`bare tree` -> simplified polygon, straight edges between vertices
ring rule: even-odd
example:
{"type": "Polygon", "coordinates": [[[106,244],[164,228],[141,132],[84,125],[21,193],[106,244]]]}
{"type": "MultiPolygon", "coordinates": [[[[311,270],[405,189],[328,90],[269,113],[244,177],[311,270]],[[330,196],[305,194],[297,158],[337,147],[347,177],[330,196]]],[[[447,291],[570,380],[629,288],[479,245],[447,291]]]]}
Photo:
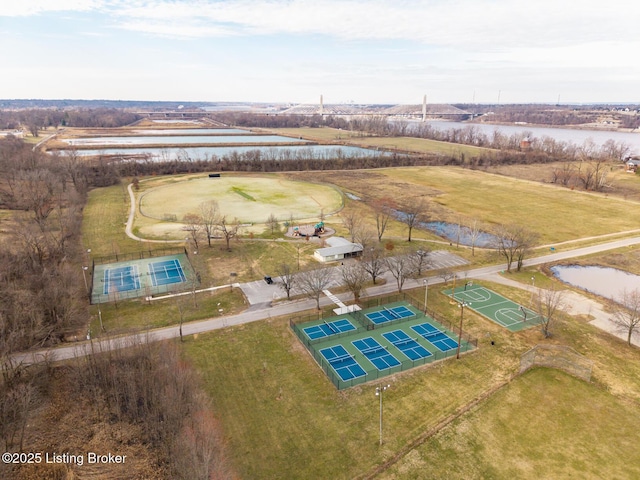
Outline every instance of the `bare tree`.
{"type": "Polygon", "coordinates": [[[222,234],[226,242],[226,247],[228,251],[231,251],[230,244],[230,240],[238,236],[240,228],[240,225],[237,218],[236,218],[231,222],[228,221],[225,215],[221,215],[223,216],[219,216],[216,227],[218,231],[222,234]]]}
{"type": "Polygon", "coordinates": [[[538,240],[538,234],[530,230],[523,228],[520,235],[520,241],[519,246],[516,253],[517,267],[517,271],[520,271],[523,265],[524,259],[527,255],[531,253],[532,248],[534,247],[538,240]]]}
{"type": "Polygon", "coordinates": [[[431,262],[430,259],[431,250],[425,247],[423,248],[418,248],[409,252],[408,255],[410,264],[413,274],[419,277],[425,269],[427,269],[431,262]]]}
{"type": "Polygon", "coordinates": [[[427,203],[420,197],[415,197],[403,204],[403,212],[399,220],[407,225],[408,229],[408,236],[407,241],[411,243],[412,230],[421,223],[427,221],[428,209],[427,203]]]}
{"type": "Polygon", "coordinates": [[[360,262],[351,262],[341,266],[341,273],[342,281],[349,291],[353,294],[355,303],[359,303],[362,290],[363,290],[367,277],[367,271],[365,270],[360,262]]]}
{"type": "Polygon", "coordinates": [[[475,247],[481,233],[478,219],[474,219],[467,228],[469,229],[470,244],[472,251],[472,256],[475,256],[475,247]]]}
{"type": "Polygon", "coordinates": [[[290,295],[295,287],[296,281],[296,276],[294,275],[293,268],[288,263],[283,263],[278,266],[277,272],[280,277],[281,282],[278,286],[285,291],[287,295],[287,299],[290,299],[290,295]]]}
{"type": "Polygon", "coordinates": [[[199,204],[199,208],[200,224],[205,235],[206,235],[209,247],[211,247],[211,240],[214,236],[220,213],[217,201],[213,200],[207,201],[199,204]]]}
{"type": "Polygon", "coordinates": [[[200,216],[194,213],[188,213],[184,215],[182,222],[184,223],[183,230],[187,232],[190,235],[191,239],[194,243],[196,250],[198,249],[198,239],[200,235],[202,220],[200,216]]]}
{"type": "Polygon", "coordinates": [[[564,307],[564,291],[553,287],[548,289],[538,289],[538,292],[536,300],[537,309],[541,319],[541,328],[542,332],[546,338],[550,337],[553,324],[556,318],[558,311],[564,307]]]}
{"type": "Polygon", "coordinates": [[[381,276],[386,270],[386,264],[384,250],[378,246],[376,247],[370,247],[363,250],[363,254],[361,260],[361,264],[364,270],[371,276],[373,284],[375,285],[377,278],[381,276]]]}
{"type": "Polygon", "coordinates": [[[394,257],[388,257],[386,260],[386,265],[387,269],[392,275],[396,281],[399,293],[401,293],[404,284],[407,278],[413,274],[410,256],[406,254],[402,254],[394,257]]]}
{"type": "Polygon", "coordinates": [[[452,270],[449,268],[444,268],[439,270],[438,275],[444,282],[444,283],[448,283],[450,281],[455,277],[456,277],[456,273],[452,270]]]}
{"type": "Polygon", "coordinates": [[[552,177],[551,182],[559,184],[566,187],[570,186],[573,182],[576,171],[575,165],[571,162],[562,162],[559,167],[555,167],[552,172],[552,177]]]}
{"type": "Polygon", "coordinates": [[[317,309],[320,310],[319,300],[324,290],[328,287],[331,282],[333,269],[328,267],[318,269],[305,271],[298,274],[296,281],[298,289],[303,292],[306,296],[315,300],[317,309]]]}
{"type": "Polygon", "coordinates": [[[378,242],[381,242],[383,236],[386,230],[388,223],[392,216],[395,204],[392,199],[386,198],[382,198],[372,203],[376,224],[378,242]]]}
{"type": "Polygon", "coordinates": [[[640,289],[628,290],[624,289],[616,300],[613,306],[613,315],[611,319],[618,329],[627,334],[627,343],[631,346],[631,340],[633,335],[640,326],[640,289]]]}
{"type": "Polygon", "coordinates": [[[268,228],[270,228],[272,236],[279,228],[279,225],[277,217],[272,212],[267,219],[266,224],[268,228]]]}
{"type": "Polygon", "coordinates": [[[374,242],[374,234],[372,230],[363,225],[356,230],[354,238],[354,242],[360,244],[363,250],[366,249],[371,248],[371,246],[374,242]]]}
{"type": "Polygon", "coordinates": [[[342,222],[345,227],[349,232],[351,239],[352,243],[356,242],[356,237],[362,225],[362,215],[358,212],[354,210],[349,210],[351,211],[344,212],[340,215],[342,222]]]}
{"type": "Polygon", "coordinates": [[[517,270],[519,271],[523,264],[524,258],[536,242],[537,238],[537,234],[519,225],[512,224],[500,225],[495,232],[495,245],[501,255],[503,255],[507,261],[507,271],[510,272],[513,261],[517,261],[517,270]]]}

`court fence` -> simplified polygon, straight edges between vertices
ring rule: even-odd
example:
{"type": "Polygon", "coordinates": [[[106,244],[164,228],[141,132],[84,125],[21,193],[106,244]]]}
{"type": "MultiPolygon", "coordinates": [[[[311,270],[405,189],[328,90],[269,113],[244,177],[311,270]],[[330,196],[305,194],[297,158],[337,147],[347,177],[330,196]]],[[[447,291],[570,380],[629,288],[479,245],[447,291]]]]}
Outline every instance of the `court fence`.
{"type": "MultiPolygon", "coordinates": [[[[335,320],[337,316],[333,313],[322,311],[315,315],[309,315],[291,318],[289,321],[290,327],[310,353],[323,371],[338,390],[349,388],[430,363],[434,363],[458,355],[458,350],[454,349],[444,352],[436,351],[430,356],[414,360],[405,360],[396,366],[381,370],[376,369],[369,371],[365,375],[344,381],[334,370],[331,365],[315,346],[319,343],[329,341],[325,336],[319,339],[310,339],[303,330],[303,325],[331,318],[335,320]]],[[[448,320],[439,318],[431,311],[427,315],[460,338],[460,354],[473,350],[478,347],[478,340],[464,332],[460,335],[459,329],[448,320]]],[[[402,302],[406,302],[424,313],[424,304],[403,293],[390,296],[370,299],[362,303],[362,309],[402,302]]],[[[359,320],[360,316],[366,319],[366,323],[361,323],[356,329],[332,335],[331,340],[352,336],[376,328],[374,324],[359,311],[346,314],[359,320]],[[369,324],[373,325],[372,329],[369,324]]],[[[377,327],[380,328],[417,319],[413,316],[386,322],[377,327]]]]}
{"type": "Polygon", "coordinates": [[[584,380],[590,383],[593,365],[593,361],[585,357],[574,350],[571,347],[559,345],[537,345],[523,354],[520,360],[520,374],[535,366],[542,366],[560,369],[576,377],[584,380]]]}
{"type": "Polygon", "coordinates": [[[186,247],[182,246],[183,247],[171,247],[157,248],[124,253],[116,253],[109,255],[98,257],[94,257],[92,260],[92,268],[96,265],[107,264],[128,261],[141,260],[147,258],[153,258],[157,257],[175,255],[184,253],[188,258],[189,256],[186,247]]]}
{"type": "MultiPolygon", "coordinates": [[[[120,301],[143,297],[174,294],[195,288],[200,282],[199,276],[195,270],[186,247],[164,247],[133,252],[119,253],[93,258],[89,276],[90,282],[88,295],[91,304],[106,303],[116,303],[120,301]],[[104,293],[99,286],[94,285],[96,281],[103,283],[103,279],[96,280],[96,266],[107,265],[119,262],[133,262],[141,260],[149,259],[184,254],[187,260],[187,264],[182,266],[187,277],[187,282],[172,283],[164,285],[150,285],[146,281],[139,289],[120,291],[115,290],[104,293]]],[[[150,272],[143,272],[142,276],[148,277],[150,272]]]]}

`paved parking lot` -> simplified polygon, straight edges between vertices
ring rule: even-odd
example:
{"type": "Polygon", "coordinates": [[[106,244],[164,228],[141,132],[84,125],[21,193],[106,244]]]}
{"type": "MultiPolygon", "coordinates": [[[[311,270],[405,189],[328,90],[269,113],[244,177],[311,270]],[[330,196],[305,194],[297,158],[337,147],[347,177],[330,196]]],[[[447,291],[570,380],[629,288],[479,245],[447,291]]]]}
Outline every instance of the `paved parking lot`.
{"type": "MultiPolygon", "coordinates": [[[[259,280],[240,284],[240,287],[245,295],[250,305],[264,305],[276,300],[286,298],[286,293],[280,286],[281,281],[277,275],[272,274],[273,284],[269,285],[263,280],[259,280]]],[[[428,271],[446,268],[452,268],[469,264],[466,260],[458,256],[447,251],[433,251],[430,255],[431,262],[428,271]]],[[[330,290],[334,287],[341,285],[341,277],[339,269],[340,264],[338,263],[328,265],[334,269],[333,277],[331,283],[327,288],[330,290]]],[[[392,276],[387,272],[382,276],[389,282],[395,282],[392,276]]]]}

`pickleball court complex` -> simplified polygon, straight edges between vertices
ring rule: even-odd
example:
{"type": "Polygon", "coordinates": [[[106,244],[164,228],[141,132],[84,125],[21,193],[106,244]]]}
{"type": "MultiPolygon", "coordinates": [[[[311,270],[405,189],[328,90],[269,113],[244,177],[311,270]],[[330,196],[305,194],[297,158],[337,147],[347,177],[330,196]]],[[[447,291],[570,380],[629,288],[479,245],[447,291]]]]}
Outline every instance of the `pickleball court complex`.
{"type": "Polygon", "coordinates": [[[194,270],[184,249],[169,254],[163,255],[168,252],[140,252],[133,254],[118,255],[94,260],[91,278],[91,303],[104,303],[125,299],[151,296],[182,291],[188,288],[197,281],[194,270]]]}
{"type": "Polygon", "coordinates": [[[453,326],[444,324],[425,314],[409,297],[401,295],[401,299],[374,299],[367,304],[363,310],[311,321],[290,321],[291,327],[332,383],[340,390],[374,380],[432,362],[456,356],[477,347],[477,340],[469,338],[464,332],[458,345],[459,333],[453,326]]]}

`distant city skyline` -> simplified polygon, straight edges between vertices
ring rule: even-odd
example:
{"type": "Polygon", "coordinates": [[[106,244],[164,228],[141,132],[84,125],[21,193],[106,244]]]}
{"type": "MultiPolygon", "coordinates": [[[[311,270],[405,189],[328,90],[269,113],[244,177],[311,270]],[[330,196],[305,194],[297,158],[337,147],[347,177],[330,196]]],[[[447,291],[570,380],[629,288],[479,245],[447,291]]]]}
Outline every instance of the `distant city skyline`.
{"type": "Polygon", "coordinates": [[[4,46],[0,83],[0,98],[93,99],[118,100],[287,103],[318,103],[321,93],[325,104],[420,104],[425,93],[428,103],[578,103],[640,103],[640,66],[636,60],[640,47],[640,29],[636,26],[640,5],[629,0],[593,1],[450,0],[398,1],[358,0],[24,0],[0,8],[0,38],[4,46]]]}

